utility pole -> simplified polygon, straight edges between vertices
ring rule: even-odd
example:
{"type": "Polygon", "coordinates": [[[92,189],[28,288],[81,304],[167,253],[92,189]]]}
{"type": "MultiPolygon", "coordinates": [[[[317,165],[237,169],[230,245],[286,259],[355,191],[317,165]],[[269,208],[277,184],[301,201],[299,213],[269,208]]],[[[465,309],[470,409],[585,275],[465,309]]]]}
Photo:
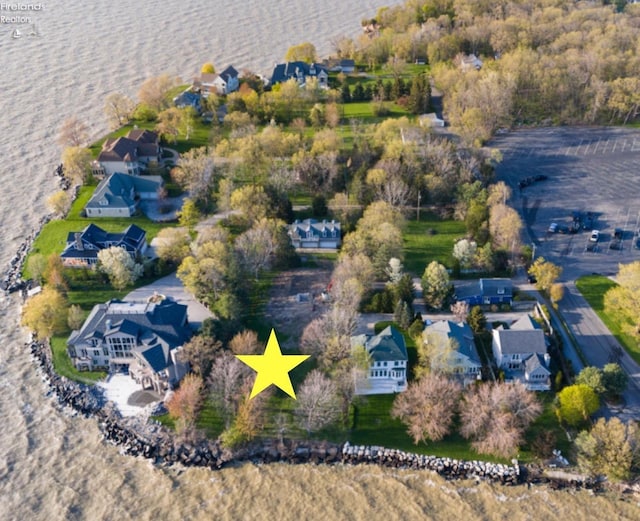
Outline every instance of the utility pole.
{"type": "Polygon", "coordinates": [[[417,210],[417,222],[421,221],[420,220],[420,207],[421,195],[420,191],[418,191],[418,195],[417,210]]]}

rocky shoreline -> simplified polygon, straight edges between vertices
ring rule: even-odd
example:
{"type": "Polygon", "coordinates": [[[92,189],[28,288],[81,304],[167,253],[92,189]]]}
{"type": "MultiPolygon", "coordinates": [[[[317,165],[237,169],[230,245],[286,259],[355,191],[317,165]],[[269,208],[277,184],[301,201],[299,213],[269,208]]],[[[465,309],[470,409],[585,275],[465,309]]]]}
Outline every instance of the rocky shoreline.
{"type": "Polygon", "coordinates": [[[148,422],[122,417],[111,402],[107,402],[96,387],[75,382],[57,374],[54,369],[49,344],[35,339],[26,344],[41,372],[42,378],[61,407],[69,409],[72,413],[95,418],[98,422],[104,440],[119,447],[122,454],[146,458],[158,465],[180,465],[192,467],[205,467],[215,470],[243,462],[262,464],[281,462],[293,464],[346,464],[351,465],[372,464],[390,468],[433,471],[448,480],[461,479],[485,480],[505,485],[512,485],[547,483],[553,488],[599,489],[601,485],[598,481],[570,475],[564,478],[546,476],[533,467],[519,465],[515,459],[511,465],[481,461],[467,461],[450,458],[422,455],[376,446],[366,446],[313,441],[277,440],[266,440],[251,444],[234,451],[222,448],[217,442],[206,440],[194,442],[182,442],[168,430],[156,422],[148,422]]]}

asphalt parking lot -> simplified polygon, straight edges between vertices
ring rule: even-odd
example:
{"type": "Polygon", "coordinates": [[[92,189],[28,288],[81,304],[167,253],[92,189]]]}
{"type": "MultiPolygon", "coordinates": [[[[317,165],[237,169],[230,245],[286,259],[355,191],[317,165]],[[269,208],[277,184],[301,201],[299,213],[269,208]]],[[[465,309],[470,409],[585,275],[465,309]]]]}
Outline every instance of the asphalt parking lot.
{"type": "Polygon", "coordinates": [[[636,234],[640,228],[640,129],[559,127],[552,128],[520,130],[496,137],[489,145],[502,151],[503,159],[497,168],[497,178],[507,183],[513,190],[512,203],[520,212],[526,227],[523,240],[535,246],[535,253],[563,266],[563,280],[572,280],[585,273],[616,274],[619,264],[640,260],[640,250],[634,247],[638,238],[636,234]],[[592,218],[592,229],[599,231],[598,242],[590,241],[591,231],[582,229],[574,234],[568,233],[575,211],[585,223],[589,212],[592,218]],[[557,223],[558,232],[548,231],[552,223],[557,223]],[[544,178],[534,182],[536,176],[544,178]],[[619,237],[614,237],[617,228],[619,237]]]}

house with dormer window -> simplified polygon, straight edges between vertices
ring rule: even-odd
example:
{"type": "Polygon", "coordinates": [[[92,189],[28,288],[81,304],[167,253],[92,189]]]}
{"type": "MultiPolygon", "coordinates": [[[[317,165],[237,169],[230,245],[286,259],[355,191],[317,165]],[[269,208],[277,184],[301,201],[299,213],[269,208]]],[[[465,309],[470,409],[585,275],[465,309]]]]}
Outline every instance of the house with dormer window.
{"type": "Polygon", "coordinates": [[[278,64],[275,66],[270,80],[271,86],[294,79],[300,87],[304,87],[309,78],[313,78],[317,79],[319,88],[328,89],[328,75],[327,68],[321,64],[315,63],[310,64],[300,61],[295,61],[278,64]]]}
{"type": "Polygon", "coordinates": [[[367,377],[364,381],[356,382],[356,394],[360,395],[397,393],[405,391],[407,387],[407,366],[408,358],[406,346],[403,335],[394,326],[388,326],[375,336],[358,335],[351,338],[351,348],[364,347],[370,357],[371,363],[367,373],[367,377]]]}
{"type": "Polygon", "coordinates": [[[89,370],[103,369],[112,372],[128,372],[132,378],[144,388],[162,393],[176,385],[188,371],[188,365],[182,360],[181,351],[182,345],[192,336],[187,319],[187,306],[177,303],[168,297],[163,299],[146,302],[127,302],[114,299],[106,303],[95,306],[80,329],[72,332],[67,342],[67,350],[73,364],[79,370],[89,370]]]}
{"type": "Polygon", "coordinates": [[[159,137],[157,133],[144,129],[134,128],[125,136],[114,138],[109,138],[102,144],[102,149],[92,167],[93,174],[100,177],[116,173],[122,173],[136,176],[142,173],[150,163],[159,163],[162,152],[159,142],[159,137]]]}
{"type": "Polygon", "coordinates": [[[320,222],[314,219],[306,219],[301,221],[297,220],[292,224],[288,225],[288,234],[295,249],[306,248],[320,248],[335,249],[339,247],[341,243],[341,227],[340,223],[334,220],[328,221],[324,220],[320,222]]]}

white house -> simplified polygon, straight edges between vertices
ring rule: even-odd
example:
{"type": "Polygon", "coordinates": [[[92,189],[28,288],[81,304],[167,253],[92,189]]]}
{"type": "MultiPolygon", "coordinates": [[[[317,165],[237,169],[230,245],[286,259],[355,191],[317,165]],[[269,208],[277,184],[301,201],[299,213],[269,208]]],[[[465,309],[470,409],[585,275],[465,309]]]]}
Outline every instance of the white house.
{"type": "Polygon", "coordinates": [[[288,225],[288,234],[295,249],[304,248],[320,248],[335,249],[339,247],[341,243],[341,223],[334,220],[328,221],[324,220],[320,222],[314,219],[306,219],[301,221],[297,220],[292,224],[288,225]]]}
{"type": "Polygon", "coordinates": [[[356,394],[363,395],[396,393],[405,391],[407,387],[407,368],[408,356],[404,338],[400,332],[392,326],[389,326],[375,336],[359,335],[351,338],[351,344],[353,348],[361,346],[366,349],[371,359],[371,363],[365,382],[356,382],[356,394]]]}
{"type": "Polygon", "coordinates": [[[550,358],[548,354],[544,333],[537,322],[527,314],[511,325],[510,329],[505,329],[501,326],[493,330],[492,349],[496,363],[499,369],[503,370],[507,381],[512,380],[519,380],[531,391],[546,391],[550,389],[550,377],[551,373],[549,369],[550,358]]]}
{"type": "Polygon", "coordinates": [[[467,323],[462,322],[458,323],[448,320],[440,320],[427,326],[422,334],[425,345],[431,345],[435,352],[431,359],[431,370],[448,373],[454,375],[466,385],[480,378],[482,366],[475,343],[473,332],[467,323]]]}
{"type": "Polygon", "coordinates": [[[292,79],[296,80],[300,87],[304,87],[308,78],[316,78],[320,88],[328,88],[328,73],[326,67],[320,64],[314,63],[309,64],[301,61],[294,61],[275,65],[271,78],[270,83],[274,85],[285,82],[292,79]]]}
{"type": "Polygon", "coordinates": [[[239,73],[233,66],[229,66],[219,74],[213,73],[204,73],[200,75],[200,78],[194,81],[194,88],[199,89],[203,97],[208,97],[210,93],[225,95],[235,91],[239,88],[239,73]]]}
{"type": "Polygon", "coordinates": [[[93,174],[99,176],[103,176],[118,173],[123,173],[131,175],[140,175],[152,162],[159,163],[162,152],[159,142],[159,136],[154,132],[143,129],[132,129],[125,137],[109,138],[103,144],[101,151],[93,165],[93,174]]]}

